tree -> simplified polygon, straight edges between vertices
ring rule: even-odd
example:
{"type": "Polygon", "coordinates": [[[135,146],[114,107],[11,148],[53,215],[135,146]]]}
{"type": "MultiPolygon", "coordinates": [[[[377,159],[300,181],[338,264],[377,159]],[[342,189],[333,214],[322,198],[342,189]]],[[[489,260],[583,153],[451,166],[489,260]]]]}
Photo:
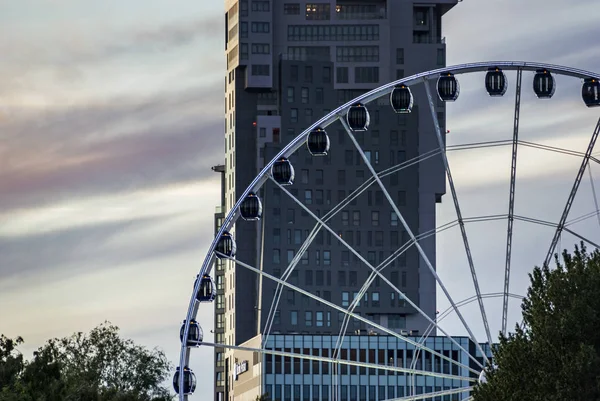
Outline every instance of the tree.
{"type": "Polygon", "coordinates": [[[474,401],[503,401],[507,400],[550,401],[587,401],[600,399],[600,250],[588,253],[583,243],[579,247],[575,247],[573,256],[564,250],[561,263],[556,255],[557,268],[552,270],[548,266],[536,267],[530,275],[531,286],[522,304],[523,324],[507,337],[502,336],[494,353],[494,367],[486,368],[486,383],[475,386],[474,401]]]}
{"type": "Polygon", "coordinates": [[[74,400],[121,401],[164,401],[172,399],[169,390],[161,385],[169,374],[171,367],[164,353],[156,349],[150,350],[135,344],[132,340],[119,338],[119,328],[106,322],[93,329],[87,336],[80,332],[66,338],[50,340],[35,352],[31,361],[24,361],[21,355],[16,353],[15,346],[22,343],[22,339],[10,340],[3,336],[0,340],[0,401],[69,401],[74,400]]]}

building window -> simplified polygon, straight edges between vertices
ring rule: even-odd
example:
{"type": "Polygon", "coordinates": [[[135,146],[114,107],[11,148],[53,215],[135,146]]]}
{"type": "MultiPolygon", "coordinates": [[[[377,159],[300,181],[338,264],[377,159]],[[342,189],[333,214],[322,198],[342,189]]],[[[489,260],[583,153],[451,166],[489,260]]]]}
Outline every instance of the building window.
{"type": "Polygon", "coordinates": [[[290,109],[290,122],[293,123],[297,123],[298,121],[298,109],[294,108],[290,109]]]}
{"type": "Polygon", "coordinates": [[[336,70],[336,82],[339,83],[348,83],[348,67],[337,67],[336,70]]]}
{"type": "Polygon", "coordinates": [[[248,3],[246,0],[242,0],[240,3],[240,15],[243,17],[248,16],[248,3]]]}
{"type": "Polygon", "coordinates": [[[280,310],[276,310],[274,317],[274,319],[273,324],[278,325],[280,324],[280,310]]]}
{"type": "Polygon", "coordinates": [[[349,292],[344,291],[343,293],[342,291],[342,306],[346,306],[345,307],[349,306],[349,292]]]}
{"type": "Polygon", "coordinates": [[[280,263],[280,250],[278,249],[274,249],[273,252],[273,263],[278,264],[280,263]]]}
{"type": "Polygon", "coordinates": [[[295,305],[295,291],[291,290],[288,290],[287,293],[287,300],[289,305],[295,305]]]}
{"type": "Polygon", "coordinates": [[[248,27],[247,22],[241,22],[240,25],[240,34],[241,38],[247,38],[248,36],[248,27]]]}
{"type": "Polygon", "coordinates": [[[269,1],[265,0],[253,0],[251,4],[251,10],[257,12],[269,12],[270,10],[270,5],[269,1]]]}
{"type": "Polygon", "coordinates": [[[302,230],[298,229],[295,229],[294,232],[294,244],[296,245],[300,245],[302,242],[302,230]]]}
{"type": "Polygon", "coordinates": [[[304,81],[308,83],[312,83],[313,79],[313,71],[312,66],[305,66],[304,77],[304,81]]]}
{"type": "Polygon", "coordinates": [[[391,314],[389,315],[388,316],[388,324],[390,329],[400,329],[404,328],[406,324],[405,321],[405,317],[401,315],[395,314],[391,314]]]}
{"type": "Polygon", "coordinates": [[[346,183],[346,171],[344,170],[338,170],[338,176],[337,178],[338,184],[343,185],[347,184],[346,183]]]}
{"type": "Polygon", "coordinates": [[[251,70],[251,75],[256,76],[269,76],[270,74],[270,65],[262,65],[258,64],[260,65],[252,65],[251,70]]]}
{"type": "Polygon", "coordinates": [[[321,327],[323,326],[324,316],[323,312],[319,312],[321,311],[317,312],[316,313],[316,325],[317,327],[321,327]]]}
{"type": "Polygon", "coordinates": [[[314,3],[310,4],[306,4],[306,20],[330,20],[330,4],[326,3],[314,3]]]}
{"type": "Polygon", "coordinates": [[[243,42],[240,46],[240,59],[243,60],[247,60],[248,58],[248,44],[244,43],[243,42]]]}
{"type": "Polygon", "coordinates": [[[344,210],[341,215],[342,217],[342,225],[347,226],[349,225],[349,211],[344,210]]]}
{"type": "Polygon", "coordinates": [[[336,61],[341,62],[379,62],[379,46],[338,46],[336,49],[336,61]]]}
{"type": "Polygon", "coordinates": [[[324,177],[323,170],[319,169],[315,171],[316,176],[315,179],[317,185],[323,185],[324,181],[324,177]]]}
{"type": "Polygon", "coordinates": [[[301,90],[301,102],[304,104],[308,104],[309,102],[309,89],[306,87],[302,87],[301,90]]]}
{"type": "Polygon", "coordinates": [[[292,326],[296,326],[298,323],[298,311],[290,311],[290,322],[292,326]]]}
{"type": "Polygon", "coordinates": [[[288,41],[308,41],[312,42],[317,41],[375,41],[379,40],[379,26],[375,24],[367,25],[359,25],[351,24],[347,25],[288,25],[288,41]]]}
{"type": "Polygon", "coordinates": [[[397,48],[396,51],[396,64],[404,64],[404,49],[402,48],[397,48]]]}
{"type": "Polygon", "coordinates": [[[324,251],[323,252],[323,264],[327,266],[331,265],[331,251],[326,250],[324,251]]]}
{"type": "Polygon", "coordinates": [[[310,108],[306,108],[305,111],[305,122],[307,123],[311,123],[313,118],[313,110],[310,108]]]}
{"type": "Polygon", "coordinates": [[[262,127],[260,128],[259,129],[259,136],[262,138],[266,137],[266,128],[262,127]]]}
{"type": "Polygon", "coordinates": [[[355,75],[355,83],[379,83],[379,67],[355,67],[354,71],[355,75]]]}
{"type": "Polygon", "coordinates": [[[371,294],[371,306],[375,307],[379,307],[379,293],[377,292],[373,292],[375,293],[371,294]]]}
{"type": "Polygon", "coordinates": [[[301,183],[304,184],[308,184],[309,182],[309,170],[307,169],[302,169],[301,172],[301,183]]]}
{"type": "Polygon", "coordinates": [[[291,87],[287,87],[287,102],[289,103],[291,103],[295,102],[295,88],[290,86],[291,87]]]}
{"type": "Polygon", "coordinates": [[[309,205],[312,204],[312,190],[305,190],[305,194],[304,199],[305,204],[309,205]]]}
{"type": "Polygon", "coordinates": [[[301,264],[304,265],[308,265],[309,263],[309,252],[307,249],[302,255],[301,260],[301,264]]]}
{"type": "Polygon", "coordinates": [[[252,22],[251,25],[251,32],[254,33],[270,33],[270,23],[268,22],[252,22]]]}
{"type": "Polygon", "coordinates": [[[374,226],[379,226],[379,211],[373,211],[371,212],[372,224],[374,226]]]}
{"type": "MultiPolygon", "coordinates": [[[[324,97],[323,88],[316,88],[315,91],[315,103],[318,104],[323,104],[324,102],[324,97]]],[[[307,94],[307,99],[308,97],[308,92],[307,94]]]]}
{"type": "Polygon", "coordinates": [[[300,13],[300,4],[298,3],[285,3],[284,6],[284,14],[289,15],[299,15],[300,13]]]}
{"type": "MultiPolygon", "coordinates": [[[[252,54],[270,54],[270,44],[259,43],[255,43],[251,45],[252,54]]],[[[246,45],[247,48],[247,44],[242,44],[242,46],[246,45]]]]}
{"type": "Polygon", "coordinates": [[[313,271],[311,270],[306,270],[305,273],[305,285],[312,286],[313,284],[313,271]]]}
{"type": "Polygon", "coordinates": [[[396,211],[391,211],[391,223],[390,221],[391,226],[398,226],[398,215],[394,212],[396,211]]]}
{"type": "Polygon", "coordinates": [[[360,211],[353,211],[353,225],[356,226],[360,226],[360,211]]]}
{"type": "Polygon", "coordinates": [[[281,236],[281,230],[278,228],[274,228],[273,231],[273,244],[278,246],[279,244],[280,246],[281,236]]]}
{"type": "Polygon", "coordinates": [[[312,320],[312,311],[305,311],[305,326],[309,327],[312,326],[313,321],[312,320]]]}
{"type": "Polygon", "coordinates": [[[290,82],[297,82],[298,80],[298,65],[291,65],[290,68],[290,82]]]}

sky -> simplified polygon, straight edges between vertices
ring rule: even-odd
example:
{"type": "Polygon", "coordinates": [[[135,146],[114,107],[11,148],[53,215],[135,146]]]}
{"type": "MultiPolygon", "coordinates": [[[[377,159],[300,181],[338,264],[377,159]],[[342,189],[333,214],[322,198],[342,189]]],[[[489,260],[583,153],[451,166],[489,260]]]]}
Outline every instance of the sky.
{"type": "MultiPolygon", "coordinates": [[[[223,83],[225,68],[222,2],[147,0],[116,1],[66,0],[0,0],[0,167],[0,333],[26,338],[22,350],[27,357],[48,338],[86,331],[107,319],[122,328],[122,334],[150,347],[160,346],[174,363],[178,360],[180,322],[185,316],[193,283],[212,238],[213,212],[219,201],[219,176],[209,169],[223,160],[223,83]]],[[[557,0],[504,0],[464,0],[444,17],[448,65],[491,60],[521,60],[554,63],[600,72],[598,32],[593,0],[579,0],[570,4],[557,0]]],[[[523,75],[521,136],[527,140],[584,151],[599,115],[597,110],[584,108],[580,96],[580,80],[559,78],[557,93],[551,101],[537,101],[531,91],[532,74],[523,75]]],[[[581,160],[522,147],[519,151],[516,214],[557,222],[581,160]]],[[[449,158],[464,216],[507,213],[510,149],[500,149],[451,153],[449,158]]],[[[509,74],[509,90],[503,99],[489,99],[484,92],[481,73],[462,77],[459,101],[448,106],[449,144],[511,138],[515,75],[509,74]]],[[[506,221],[491,223],[468,223],[467,229],[483,293],[502,291],[506,221]]],[[[553,231],[547,228],[516,222],[512,290],[523,295],[527,284],[526,272],[543,260],[553,231]]],[[[438,235],[438,272],[457,301],[468,297],[474,292],[457,228],[438,235]]],[[[201,363],[211,358],[212,349],[194,350],[192,366],[201,381],[195,399],[210,399],[212,392],[212,367],[201,363]]],[[[594,211],[590,181],[586,173],[570,217],[594,211]]],[[[208,341],[212,341],[212,306],[204,305],[198,315],[208,341]]],[[[598,242],[598,220],[590,219],[573,227],[598,242]]],[[[438,210],[439,222],[454,220],[454,210],[449,192],[438,210]]],[[[479,336],[483,333],[475,303],[463,309],[479,336]]],[[[498,331],[498,300],[485,303],[496,318],[493,330],[498,331]]],[[[446,327],[454,334],[463,334],[456,319],[448,318],[446,327]]],[[[600,191],[600,166],[592,166],[596,189],[600,191]]],[[[560,244],[570,248],[577,239],[565,235],[560,244]]],[[[439,294],[439,309],[444,309],[448,302],[439,294]]]]}

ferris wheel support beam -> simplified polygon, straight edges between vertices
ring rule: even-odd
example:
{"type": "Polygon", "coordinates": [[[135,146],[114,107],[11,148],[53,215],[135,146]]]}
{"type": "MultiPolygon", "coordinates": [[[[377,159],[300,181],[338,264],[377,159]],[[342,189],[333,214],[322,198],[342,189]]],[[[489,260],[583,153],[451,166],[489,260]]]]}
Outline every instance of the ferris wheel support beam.
{"type": "Polygon", "coordinates": [[[600,210],[599,203],[597,197],[593,178],[591,168],[591,166],[588,162],[588,167],[587,165],[589,175],[592,193],[595,206],[596,218],[597,216],[599,227],[600,225],[600,210]]]}
{"type": "Polygon", "coordinates": [[[563,230],[567,218],[584,173],[589,163],[589,160],[594,148],[597,139],[600,132],[600,118],[599,118],[591,138],[589,144],[574,182],[573,186],[566,203],[550,246],[544,262],[544,266],[548,266],[552,257],[561,234],[563,230]]]}
{"type": "Polygon", "coordinates": [[[515,98],[514,121],[511,166],[511,171],[509,195],[509,206],[508,217],[507,238],[505,268],[504,291],[502,317],[502,334],[506,335],[507,328],[508,300],[511,262],[514,216],[515,189],[518,145],[518,141],[520,114],[521,91],[522,75],[522,70],[518,68],[517,74],[515,98]]]}
{"type": "MultiPolygon", "coordinates": [[[[473,282],[478,299],[479,306],[487,338],[490,345],[493,343],[488,321],[483,302],[481,298],[481,293],[470,247],[467,236],[466,230],[461,211],[456,190],[445,150],[445,144],[443,140],[431,90],[427,77],[424,77],[424,84],[431,114],[437,139],[451,192],[460,229],[468,262],[472,277],[473,282]]],[[[442,288],[452,304],[453,302],[443,285],[442,288]]],[[[467,329],[470,335],[474,338],[474,336],[468,327],[467,329]]],[[[489,362],[482,349],[481,351],[485,359],[489,362]]],[[[435,271],[431,265],[430,270],[435,271]]],[[[458,316],[463,320],[462,315],[458,316]]]]}
{"type": "MultiPolygon", "coordinates": [[[[403,216],[376,172],[361,147],[352,133],[348,124],[344,119],[340,119],[341,122],[369,170],[377,182],[387,200],[410,237],[421,256],[445,294],[450,303],[454,306],[454,301],[442,281],[433,267],[428,257],[414,235],[403,216]]],[[[378,273],[381,278],[396,291],[406,299],[409,303],[414,308],[428,321],[435,324],[432,319],[384,276],[378,273]]],[[[470,337],[482,354],[484,359],[488,361],[487,355],[486,355],[474,334],[464,318],[458,309],[455,310],[470,337]]],[[[373,270],[373,267],[358,253],[353,248],[352,250],[363,262],[373,270]]],[[[458,344],[449,334],[438,326],[438,329],[448,337],[452,341],[458,344]]]]}
{"type": "MultiPolygon", "coordinates": [[[[483,365],[466,350],[451,336],[434,322],[430,317],[399,289],[384,276],[380,272],[375,273],[398,294],[404,298],[409,304],[429,322],[436,325],[436,328],[440,330],[445,336],[461,350],[467,354],[477,365],[483,368],[483,365]]],[[[377,270],[357,251],[342,238],[337,236],[337,233],[330,227],[326,224],[299,200],[295,197],[284,187],[277,183],[278,186],[295,202],[313,218],[317,221],[322,223],[324,228],[334,235],[344,246],[369,268],[373,271],[377,270]]],[[[480,344],[476,342],[475,346],[483,353],[485,359],[488,360],[480,344]]],[[[374,327],[378,328],[372,321],[360,319],[359,320],[366,322],[374,327]]],[[[472,341],[477,342],[476,338],[473,335],[472,341]]],[[[362,157],[366,157],[364,152],[362,157]]],[[[344,313],[349,313],[345,309],[344,313]]],[[[401,214],[398,218],[402,219],[401,214]]],[[[414,234],[412,238],[414,242],[414,234]]]]}
{"type": "MultiPolygon", "coordinates": [[[[323,304],[342,313],[351,315],[351,317],[366,323],[387,334],[397,338],[422,350],[463,368],[477,375],[480,373],[470,367],[450,358],[415,341],[407,337],[403,336],[360,315],[351,312],[335,304],[285,281],[267,273],[255,267],[235,259],[222,255],[223,257],[232,261],[236,264],[256,273],[275,282],[280,283],[284,286],[323,304]]],[[[472,360],[482,368],[484,367],[465,349],[456,343],[457,346],[472,360]]]]}

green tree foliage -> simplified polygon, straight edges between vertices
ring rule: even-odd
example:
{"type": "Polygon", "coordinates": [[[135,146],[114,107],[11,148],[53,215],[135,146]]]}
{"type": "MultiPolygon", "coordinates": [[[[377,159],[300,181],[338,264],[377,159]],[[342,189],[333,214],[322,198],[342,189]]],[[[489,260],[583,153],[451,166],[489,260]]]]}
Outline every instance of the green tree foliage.
{"type": "Polygon", "coordinates": [[[474,392],[474,401],[566,401],[580,401],[600,400],[600,254],[598,250],[588,253],[583,243],[571,254],[564,250],[561,263],[556,255],[557,268],[551,270],[548,266],[536,267],[530,275],[531,285],[522,304],[523,324],[507,337],[501,336],[499,344],[494,353],[495,368],[489,367],[486,371],[487,383],[478,385],[474,392]]]}
{"type": "Polygon", "coordinates": [[[80,332],[66,338],[49,340],[46,344],[33,353],[33,360],[25,361],[15,347],[24,341],[20,337],[14,340],[0,336],[0,401],[71,401],[82,400],[105,401],[166,401],[172,399],[169,390],[161,385],[168,377],[171,367],[164,353],[158,349],[150,350],[135,344],[132,340],[119,338],[119,328],[106,322],[85,334],[80,332]]]}

